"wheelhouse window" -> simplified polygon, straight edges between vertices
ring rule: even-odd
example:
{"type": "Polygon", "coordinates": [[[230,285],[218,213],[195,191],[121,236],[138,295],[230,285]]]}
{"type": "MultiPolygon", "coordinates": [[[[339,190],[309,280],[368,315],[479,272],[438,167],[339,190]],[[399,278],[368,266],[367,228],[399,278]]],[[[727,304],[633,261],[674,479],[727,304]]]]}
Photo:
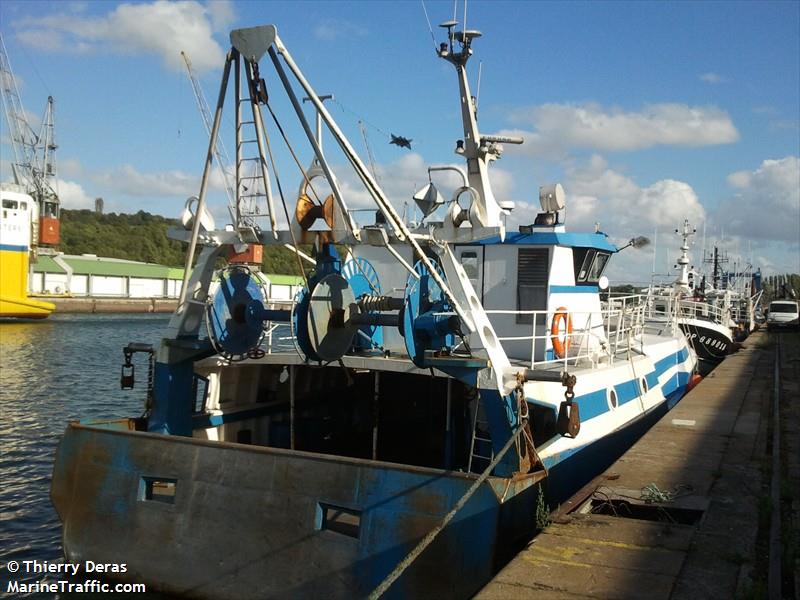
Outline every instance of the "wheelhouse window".
{"type": "Polygon", "coordinates": [[[610,256],[610,254],[602,252],[597,252],[588,271],[587,281],[597,282],[602,275],[610,256]]]}
{"type": "Polygon", "coordinates": [[[6,209],[16,209],[18,208],[18,204],[15,200],[4,199],[2,202],[2,207],[6,209]]]}
{"type": "Polygon", "coordinates": [[[583,249],[574,248],[573,253],[573,258],[575,270],[575,280],[577,284],[597,283],[602,275],[610,257],[610,253],[589,248],[583,249]]]}
{"type": "Polygon", "coordinates": [[[479,273],[478,256],[477,252],[462,252],[461,257],[461,264],[464,269],[466,274],[473,286],[476,286],[479,278],[479,273]]]}

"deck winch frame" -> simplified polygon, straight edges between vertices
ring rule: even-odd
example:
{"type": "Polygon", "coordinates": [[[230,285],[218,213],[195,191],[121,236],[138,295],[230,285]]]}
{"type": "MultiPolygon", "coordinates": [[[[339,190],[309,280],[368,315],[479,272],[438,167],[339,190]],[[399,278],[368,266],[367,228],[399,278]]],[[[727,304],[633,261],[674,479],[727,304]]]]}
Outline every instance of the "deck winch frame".
{"type": "MultiPolygon", "coordinates": [[[[424,267],[427,276],[441,291],[448,308],[455,317],[449,327],[452,335],[476,333],[489,356],[488,369],[492,373],[488,380],[504,395],[511,392],[515,374],[468,279],[453,257],[449,239],[459,242],[505,232],[500,223],[482,218],[470,228],[445,227],[427,232],[412,231],[399,215],[323,104],[324,99],[315,92],[296,64],[272,25],[233,30],[230,37],[232,44],[226,58],[196,210],[201,215],[205,209],[210,169],[221,124],[222,112],[231,71],[234,67],[237,142],[241,142],[240,72],[243,67],[246,77],[245,101],[251,105],[259,159],[269,211],[271,231],[257,234],[259,243],[289,244],[299,253],[297,229],[307,230],[310,223],[322,216],[330,228],[329,233],[317,233],[318,252],[325,253],[324,247],[332,242],[352,245],[366,242],[384,246],[416,280],[420,275],[391,246],[398,243],[410,245],[415,260],[424,267]],[[277,173],[270,175],[266,153],[272,156],[261,113],[261,106],[269,102],[266,85],[259,69],[259,59],[268,58],[313,151],[313,175],[323,177],[330,187],[334,201],[304,208],[300,219],[297,214],[288,231],[277,229],[271,180],[277,183],[286,209],[277,173]],[[371,235],[363,236],[370,230],[356,225],[333,171],[321,148],[320,130],[323,123],[346,157],[356,175],[386,220],[381,240],[371,235]],[[317,114],[316,132],[303,112],[301,102],[293,88],[293,82],[300,87],[317,114]],[[428,246],[439,248],[441,269],[426,250],[428,246]]],[[[198,259],[195,271],[208,272],[208,261],[224,254],[220,245],[252,243],[252,235],[246,236],[238,222],[232,232],[201,232],[200,219],[193,219],[191,235],[176,236],[189,242],[185,281],[171,327],[176,338],[196,337],[203,306],[208,300],[204,277],[190,277],[190,262],[198,243],[204,246],[218,245],[216,252],[204,252],[204,260],[198,259]]],[[[316,266],[316,282],[306,281],[307,294],[301,294],[291,317],[294,332],[302,337],[295,342],[306,360],[324,360],[308,342],[311,329],[300,321],[307,321],[314,285],[322,279],[323,272],[316,266]]],[[[373,314],[373,321],[359,314],[361,332],[355,345],[361,349],[380,348],[380,340],[373,337],[390,318],[373,314]]],[[[471,214],[487,215],[487,209],[476,206],[493,200],[485,168],[479,176],[485,180],[480,186],[470,178],[471,214]]],[[[463,60],[455,64],[463,91],[466,81],[463,60]]],[[[237,151],[237,204],[241,188],[240,156],[237,151]]],[[[301,188],[310,187],[310,170],[305,173],[301,188]]],[[[457,40],[468,47],[472,37],[457,40]]],[[[477,132],[477,123],[469,123],[470,131],[477,132]]]]}

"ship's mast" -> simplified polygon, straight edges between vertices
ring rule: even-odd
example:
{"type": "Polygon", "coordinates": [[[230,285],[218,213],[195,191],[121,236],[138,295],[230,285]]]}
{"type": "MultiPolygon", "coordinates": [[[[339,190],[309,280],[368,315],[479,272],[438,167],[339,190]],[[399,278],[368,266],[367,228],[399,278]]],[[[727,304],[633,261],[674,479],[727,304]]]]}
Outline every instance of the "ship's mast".
{"type": "Polygon", "coordinates": [[[689,290],[689,258],[688,253],[690,246],[690,237],[696,234],[696,229],[690,227],[689,221],[685,219],[682,231],[677,229],[674,231],[682,236],[681,254],[677,261],[677,265],[679,269],[679,274],[678,278],[675,282],[676,289],[684,292],[689,290]]]}
{"type": "Polygon", "coordinates": [[[453,31],[457,25],[457,21],[448,21],[439,25],[447,30],[448,41],[440,44],[437,54],[455,66],[459,84],[461,112],[464,132],[464,139],[457,142],[456,153],[464,157],[467,163],[467,175],[469,187],[475,192],[473,205],[470,209],[470,215],[478,221],[472,224],[487,227],[503,227],[501,216],[508,214],[513,207],[511,203],[498,203],[494,196],[488,175],[488,163],[499,158],[503,150],[501,143],[521,144],[523,140],[519,138],[481,135],[478,128],[476,102],[471,93],[466,71],[466,65],[472,54],[472,40],[483,35],[478,30],[453,31]]]}
{"type": "Polygon", "coordinates": [[[704,263],[708,263],[712,264],[712,274],[713,286],[715,290],[720,289],[720,284],[722,272],[721,269],[722,264],[727,263],[729,260],[726,253],[720,254],[718,246],[715,243],[713,253],[709,253],[708,257],[704,256],[704,263]]]}

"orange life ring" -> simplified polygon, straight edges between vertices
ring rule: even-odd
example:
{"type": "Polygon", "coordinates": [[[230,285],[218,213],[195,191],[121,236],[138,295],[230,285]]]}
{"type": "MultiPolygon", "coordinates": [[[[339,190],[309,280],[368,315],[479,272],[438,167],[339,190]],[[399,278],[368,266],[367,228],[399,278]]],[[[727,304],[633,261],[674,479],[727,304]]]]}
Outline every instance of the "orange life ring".
{"type": "Polygon", "coordinates": [[[551,329],[551,340],[555,354],[559,358],[565,357],[570,345],[573,328],[571,316],[567,311],[567,308],[562,306],[556,309],[552,320],[551,329]],[[561,335],[562,331],[560,325],[564,322],[563,341],[561,335]]]}

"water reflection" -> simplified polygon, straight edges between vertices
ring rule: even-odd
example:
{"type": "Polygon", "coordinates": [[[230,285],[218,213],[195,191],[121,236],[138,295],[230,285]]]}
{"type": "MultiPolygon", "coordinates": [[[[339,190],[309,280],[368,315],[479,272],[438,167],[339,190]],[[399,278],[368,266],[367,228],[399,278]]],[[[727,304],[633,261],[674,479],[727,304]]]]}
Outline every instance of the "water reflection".
{"type": "MultiPolygon", "coordinates": [[[[0,483],[0,584],[4,592],[11,574],[6,571],[7,560],[39,560],[56,561],[61,559],[60,524],[48,497],[55,448],[68,421],[137,415],[143,410],[144,390],[140,384],[135,391],[119,390],[119,371],[122,360],[122,347],[132,340],[157,345],[168,322],[168,315],[54,315],[45,321],[0,324],[0,483]]],[[[43,577],[22,575],[13,579],[20,581],[39,581],[43,577]]]]}

